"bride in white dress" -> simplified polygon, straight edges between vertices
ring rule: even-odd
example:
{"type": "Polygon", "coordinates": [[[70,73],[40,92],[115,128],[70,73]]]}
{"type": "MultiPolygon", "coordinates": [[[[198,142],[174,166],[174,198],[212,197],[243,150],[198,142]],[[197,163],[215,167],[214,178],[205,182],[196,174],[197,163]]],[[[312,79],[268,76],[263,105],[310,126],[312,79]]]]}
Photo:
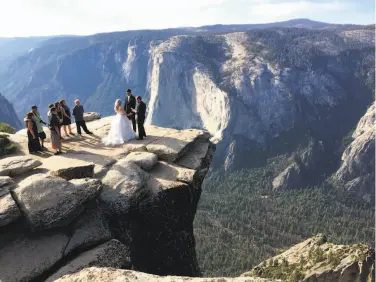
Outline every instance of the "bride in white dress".
{"type": "Polygon", "coordinates": [[[128,118],[122,106],[121,108],[121,100],[117,99],[115,102],[114,110],[116,114],[112,121],[110,130],[107,136],[102,139],[102,142],[107,146],[123,144],[128,141],[136,138],[136,134],[132,127],[131,121],[128,118]]]}

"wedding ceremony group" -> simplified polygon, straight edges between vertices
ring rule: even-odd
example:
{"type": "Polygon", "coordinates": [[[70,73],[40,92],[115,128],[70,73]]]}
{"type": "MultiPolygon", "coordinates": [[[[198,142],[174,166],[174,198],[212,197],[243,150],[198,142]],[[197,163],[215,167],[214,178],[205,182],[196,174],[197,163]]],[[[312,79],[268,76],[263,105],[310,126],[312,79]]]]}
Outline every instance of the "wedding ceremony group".
{"type": "MultiPolygon", "coordinates": [[[[55,155],[62,154],[62,143],[65,139],[62,135],[63,130],[66,137],[75,136],[81,138],[82,130],[87,134],[91,135],[93,134],[87,127],[84,117],[84,108],[79,99],[74,100],[74,105],[72,112],[65,100],[49,105],[49,110],[47,114],[48,123],[43,120],[36,105],[32,106],[31,110],[26,116],[24,120],[27,130],[29,154],[45,152],[47,149],[44,144],[47,137],[43,125],[47,126],[50,132],[51,145],[55,155]],[[76,125],[76,134],[72,132],[71,124],[73,118],[76,125]]],[[[136,97],[132,95],[131,89],[127,89],[125,100],[123,106],[120,98],[116,100],[114,106],[115,116],[112,120],[111,127],[107,136],[102,139],[102,143],[106,146],[111,146],[120,145],[136,138],[136,134],[138,131],[138,139],[141,140],[147,136],[144,128],[144,124],[146,113],[146,105],[142,100],[141,96],[136,97]]]]}

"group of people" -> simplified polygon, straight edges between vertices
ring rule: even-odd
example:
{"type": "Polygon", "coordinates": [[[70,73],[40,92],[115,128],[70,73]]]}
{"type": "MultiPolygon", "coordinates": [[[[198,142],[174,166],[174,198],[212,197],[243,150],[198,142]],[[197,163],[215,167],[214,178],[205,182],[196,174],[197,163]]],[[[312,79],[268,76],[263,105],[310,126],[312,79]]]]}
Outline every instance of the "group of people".
{"type": "MultiPolygon", "coordinates": [[[[66,137],[75,136],[71,127],[73,115],[76,123],[77,136],[81,136],[82,132],[81,129],[88,135],[94,134],[88,130],[84,117],[84,109],[79,99],[76,99],[72,114],[65,100],[49,105],[49,110],[47,114],[48,119],[48,123],[44,122],[38,110],[38,106],[32,106],[31,112],[28,112],[24,120],[26,125],[28,138],[28,145],[29,153],[36,153],[45,151],[44,142],[47,136],[42,125],[47,125],[50,131],[51,143],[55,155],[62,154],[62,140],[65,140],[62,136],[62,128],[66,137]]],[[[142,140],[146,135],[144,124],[146,113],[146,106],[140,96],[134,97],[128,88],[126,99],[123,107],[120,99],[116,100],[114,108],[116,115],[111,124],[111,128],[108,134],[102,141],[105,145],[119,145],[136,138],[136,132],[138,128],[138,140],[142,140]]]]}
{"type": "Polygon", "coordinates": [[[42,125],[46,125],[49,127],[52,147],[55,151],[54,154],[57,155],[62,153],[61,147],[61,143],[64,138],[62,135],[62,129],[63,129],[66,137],[75,136],[71,129],[72,119],[74,115],[78,136],[81,136],[81,127],[88,134],[94,134],[88,130],[84,118],[84,109],[80,102],[77,98],[72,113],[65,100],[49,105],[49,110],[47,114],[48,123],[44,122],[36,105],[32,106],[32,110],[26,116],[24,120],[27,128],[28,144],[29,153],[35,153],[42,152],[46,149],[44,145],[44,141],[46,138],[46,134],[42,125]]]}

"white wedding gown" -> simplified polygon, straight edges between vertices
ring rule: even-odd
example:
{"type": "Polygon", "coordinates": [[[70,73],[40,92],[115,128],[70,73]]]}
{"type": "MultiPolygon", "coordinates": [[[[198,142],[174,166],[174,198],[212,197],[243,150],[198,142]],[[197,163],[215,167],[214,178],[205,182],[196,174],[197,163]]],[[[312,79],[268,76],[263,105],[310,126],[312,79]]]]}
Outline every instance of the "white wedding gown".
{"type": "Polygon", "coordinates": [[[117,113],[115,117],[114,117],[112,121],[110,130],[107,136],[102,139],[103,144],[107,146],[110,146],[123,144],[128,141],[136,138],[136,134],[133,129],[131,120],[128,119],[125,115],[121,113],[117,113]]]}

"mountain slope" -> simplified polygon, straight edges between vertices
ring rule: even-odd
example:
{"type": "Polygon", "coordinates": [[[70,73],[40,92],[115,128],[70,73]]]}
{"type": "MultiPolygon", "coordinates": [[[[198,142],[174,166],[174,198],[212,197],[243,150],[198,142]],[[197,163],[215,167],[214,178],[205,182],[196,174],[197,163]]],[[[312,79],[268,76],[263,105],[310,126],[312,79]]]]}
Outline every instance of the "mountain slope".
{"type": "Polygon", "coordinates": [[[5,123],[10,125],[16,129],[20,129],[22,126],[20,121],[16,114],[16,113],[11,103],[0,93],[0,123],[5,123]]]}
{"type": "Polygon", "coordinates": [[[9,64],[15,59],[19,56],[23,55],[39,45],[44,41],[48,39],[48,37],[31,37],[27,38],[0,38],[0,73],[5,72],[9,64]]]}
{"type": "MultiPolygon", "coordinates": [[[[267,158],[280,154],[293,154],[299,146],[308,146],[310,138],[322,142],[324,150],[320,166],[324,170],[310,173],[314,175],[331,174],[338,168],[339,160],[338,143],[355,125],[373,99],[374,89],[374,35],[372,26],[328,26],[319,29],[277,28],[255,29],[244,32],[223,33],[229,26],[218,26],[212,29],[216,32],[185,28],[156,31],[135,31],[101,34],[85,37],[69,37],[53,38],[12,63],[7,73],[0,81],[0,88],[8,99],[14,103],[19,116],[23,116],[32,103],[39,105],[42,113],[47,112],[47,104],[63,98],[72,103],[75,98],[80,98],[87,109],[106,115],[112,114],[113,100],[124,97],[125,88],[131,88],[136,95],[143,95],[149,106],[147,123],[178,128],[194,127],[207,129],[220,141],[217,154],[213,163],[215,168],[223,167],[228,170],[264,165],[267,158]]],[[[298,20],[280,24],[295,26],[303,22],[298,20]]],[[[242,26],[233,26],[242,30],[242,26]]]]}

